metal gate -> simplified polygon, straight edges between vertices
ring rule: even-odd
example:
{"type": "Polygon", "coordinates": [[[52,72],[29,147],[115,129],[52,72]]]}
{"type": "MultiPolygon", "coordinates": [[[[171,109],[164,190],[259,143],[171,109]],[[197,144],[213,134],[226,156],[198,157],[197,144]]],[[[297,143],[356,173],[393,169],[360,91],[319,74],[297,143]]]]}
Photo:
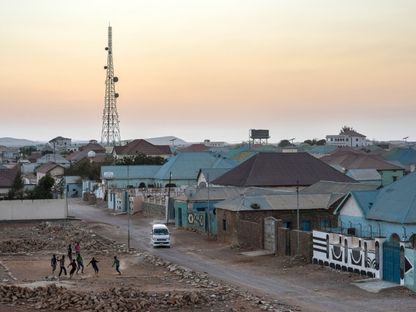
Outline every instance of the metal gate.
{"type": "Polygon", "coordinates": [[[276,219],[272,217],[269,217],[264,219],[264,249],[276,253],[276,234],[275,225],[276,219]]]}
{"type": "Polygon", "coordinates": [[[400,245],[398,241],[389,240],[383,243],[383,278],[384,280],[400,284],[400,245]]]}

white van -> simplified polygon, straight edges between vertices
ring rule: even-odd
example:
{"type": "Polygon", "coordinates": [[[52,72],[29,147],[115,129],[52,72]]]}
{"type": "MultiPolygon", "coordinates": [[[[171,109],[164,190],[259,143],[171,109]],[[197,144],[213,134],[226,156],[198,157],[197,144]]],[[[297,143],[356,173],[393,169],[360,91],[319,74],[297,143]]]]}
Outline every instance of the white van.
{"type": "Polygon", "coordinates": [[[153,247],[162,246],[170,247],[170,233],[168,228],[163,224],[154,224],[152,228],[151,238],[151,242],[153,246],[153,247]]]}

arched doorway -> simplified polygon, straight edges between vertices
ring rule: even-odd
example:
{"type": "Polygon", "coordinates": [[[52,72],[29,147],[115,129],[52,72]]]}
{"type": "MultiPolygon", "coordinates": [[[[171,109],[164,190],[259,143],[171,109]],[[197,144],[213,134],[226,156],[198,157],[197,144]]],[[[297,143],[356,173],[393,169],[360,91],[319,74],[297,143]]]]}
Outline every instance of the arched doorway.
{"type": "Polygon", "coordinates": [[[400,239],[399,234],[393,233],[388,240],[383,243],[383,279],[392,282],[396,283],[400,283],[400,239]]]}

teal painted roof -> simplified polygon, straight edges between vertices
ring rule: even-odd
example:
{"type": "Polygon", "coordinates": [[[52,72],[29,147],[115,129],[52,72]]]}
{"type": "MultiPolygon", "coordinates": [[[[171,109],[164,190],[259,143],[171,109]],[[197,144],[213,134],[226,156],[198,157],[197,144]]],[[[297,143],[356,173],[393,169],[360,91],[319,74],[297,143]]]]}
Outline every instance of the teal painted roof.
{"type": "Polygon", "coordinates": [[[407,165],[416,164],[416,150],[412,148],[408,147],[410,148],[398,148],[391,151],[384,155],[384,158],[389,161],[393,161],[398,162],[403,165],[407,165]]]}
{"type": "Polygon", "coordinates": [[[379,190],[379,192],[373,205],[367,216],[368,219],[377,220],[395,223],[408,224],[416,223],[416,172],[414,172],[405,176],[399,180],[379,190]]]}
{"type": "Polygon", "coordinates": [[[310,148],[310,149],[306,151],[311,154],[322,155],[330,154],[335,151],[338,147],[335,145],[323,145],[321,146],[314,146],[310,148]]]}
{"type": "Polygon", "coordinates": [[[200,169],[203,168],[231,168],[235,166],[234,162],[217,155],[210,152],[182,152],[168,159],[168,160],[160,169],[155,176],[155,179],[164,180],[168,180],[171,172],[173,180],[186,179],[184,180],[196,179],[200,169]]]}
{"type": "Polygon", "coordinates": [[[139,179],[137,178],[145,179],[154,178],[155,174],[159,171],[162,166],[158,165],[111,165],[109,166],[101,166],[101,177],[103,178],[105,172],[113,172],[113,179],[139,179]]]}
{"type": "Polygon", "coordinates": [[[379,191],[377,190],[374,190],[370,191],[353,191],[349,194],[354,198],[361,209],[365,217],[369,214],[368,213],[374,204],[376,198],[379,191]]]}

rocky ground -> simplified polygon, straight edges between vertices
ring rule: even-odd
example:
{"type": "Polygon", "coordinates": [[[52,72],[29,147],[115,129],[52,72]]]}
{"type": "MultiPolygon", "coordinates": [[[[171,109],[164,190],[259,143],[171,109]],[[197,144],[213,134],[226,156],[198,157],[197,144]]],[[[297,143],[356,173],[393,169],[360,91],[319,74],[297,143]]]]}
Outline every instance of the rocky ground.
{"type": "Polygon", "coordinates": [[[260,297],[230,285],[211,279],[204,273],[196,272],[169,262],[143,251],[137,250],[128,251],[125,245],[116,243],[97,234],[93,227],[87,223],[78,221],[69,222],[9,223],[0,224],[1,235],[0,244],[0,311],[30,311],[35,310],[54,311],[58,310],[73,311],[232,311],[298,311],[299,309],[260,297]],[[77,241],[81,241],[81,251],[86,265],[93,255],[99,260],[100,273],[96,277],[89,266],[84,273],[76,275],[71,279],[67,277],[58,277],[50,272],[49,260],[52,254],[65,254],[67,245],[77,241]],[[121,260],[122,275],[117,275],[111,266],[113,255],[117,255],[121,260]]]}

